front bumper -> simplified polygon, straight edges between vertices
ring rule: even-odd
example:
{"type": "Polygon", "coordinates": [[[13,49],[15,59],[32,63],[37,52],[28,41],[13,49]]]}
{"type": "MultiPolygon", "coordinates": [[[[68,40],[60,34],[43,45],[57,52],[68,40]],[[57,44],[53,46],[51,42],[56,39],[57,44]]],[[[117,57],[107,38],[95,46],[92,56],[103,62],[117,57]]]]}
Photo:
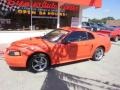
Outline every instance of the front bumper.
{"type": "Polygon", "coordinates": [[[7,63],[10,67],[26,67],[26,65],[28,57],[27,55],[15,56],[11,56],[7,54],[9,53],[5,53],[4,57],[5,55],[5,59],[7,63]]]}

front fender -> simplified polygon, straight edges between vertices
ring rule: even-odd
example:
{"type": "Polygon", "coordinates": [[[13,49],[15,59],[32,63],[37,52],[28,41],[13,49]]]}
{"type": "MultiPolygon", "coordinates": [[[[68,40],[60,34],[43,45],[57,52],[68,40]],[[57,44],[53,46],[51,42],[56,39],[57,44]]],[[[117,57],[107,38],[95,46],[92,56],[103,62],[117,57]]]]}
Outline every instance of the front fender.
{"type": "Polygon", "coordinates": [[[28,56],[29,56],[34,53],[36,52],[40,52],[47,53],[48,51],[49,50],[43,47],[37,46],[30,46],[28,47],[20,48],[20,51],[24,54],[28,56]]]}

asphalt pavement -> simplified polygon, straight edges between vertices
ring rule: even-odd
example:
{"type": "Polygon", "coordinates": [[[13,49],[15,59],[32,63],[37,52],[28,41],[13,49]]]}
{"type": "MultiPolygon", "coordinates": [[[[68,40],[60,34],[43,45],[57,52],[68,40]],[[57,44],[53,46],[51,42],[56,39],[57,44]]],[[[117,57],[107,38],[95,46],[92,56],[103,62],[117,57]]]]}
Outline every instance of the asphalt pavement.
{"type": "Polygon", "coordinates": [[[0,79],[0,90],[120,90],[120,41],[116,43],[114,42],[112,42],[112,46],[110,52],[106,54],[102,61],[93,61],[89,60],[81,62],[74,63],[56,66],[51,67],[51,69],[50,70],[38,73],[33,73],[29,72],[25,69],[10,69],[3,58],[0,59],[0,72],[1,70],[0,79]]]}

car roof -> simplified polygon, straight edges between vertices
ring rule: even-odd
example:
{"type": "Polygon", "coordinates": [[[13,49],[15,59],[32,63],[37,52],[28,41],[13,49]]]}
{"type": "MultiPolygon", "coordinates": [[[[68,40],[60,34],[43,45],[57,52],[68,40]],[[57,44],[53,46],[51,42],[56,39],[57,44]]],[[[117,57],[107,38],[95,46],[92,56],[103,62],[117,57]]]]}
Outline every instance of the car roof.
{"type": "Polygon", "coordinates": [[[71,27],[63,27],[59,29],[65,30],[70,32],[75,31],[90,31],[84,28],[71,27]]]}

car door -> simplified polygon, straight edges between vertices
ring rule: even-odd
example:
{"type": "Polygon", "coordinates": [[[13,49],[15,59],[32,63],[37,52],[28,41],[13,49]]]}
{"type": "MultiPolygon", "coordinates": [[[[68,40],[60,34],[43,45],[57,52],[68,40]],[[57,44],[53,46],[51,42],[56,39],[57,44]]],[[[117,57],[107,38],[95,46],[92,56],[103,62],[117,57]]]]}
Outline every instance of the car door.
{"type": "Polygon", "coordinates": [[[82,31],[84,32],[81,32],[81,37],[79,42],[77,42],[78,44],[78,56],[80,59],[85,58],[89,58],[91,55],[94,44],[94,35],[91,34],[93,33],[86,32],[82,31]]]}
{"type": "Polygon", "coordinates": [[[75,31],[73,32],[69,35],[67,37],[66,36],[64,40],[68,42],[66,44],[64,43],[59,46],[63,48],[61,49],[63,49],[61,53],[61,57],[60,61],[63,62],[71,61],[76,60],[78,60],[82,58],[89,57],[93,46],[93,40],[88,40],[88,33],[83,31],[75,31]]]}

